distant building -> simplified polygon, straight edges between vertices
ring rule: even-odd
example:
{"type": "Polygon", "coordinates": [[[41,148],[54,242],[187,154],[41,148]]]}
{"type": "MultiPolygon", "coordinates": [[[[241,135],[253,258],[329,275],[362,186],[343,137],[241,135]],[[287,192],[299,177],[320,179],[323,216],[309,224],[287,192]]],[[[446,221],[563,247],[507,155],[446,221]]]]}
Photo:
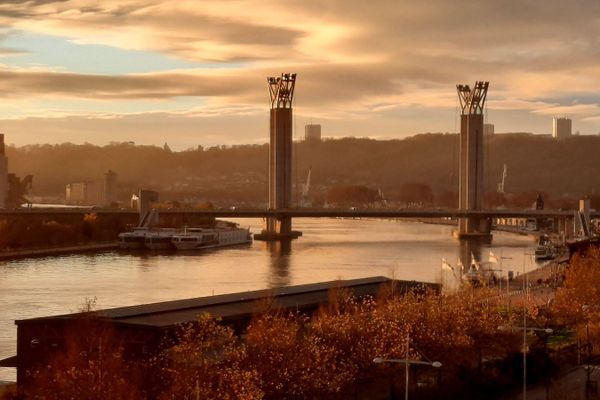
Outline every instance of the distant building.
{"type": "Polygon", "coordinates": [[[118,175],[114,171],[110,170],[104,174],[104,184],[103,197],[104,195],[103,203],[108,206],[109,206],[113,203],[117,202],[117,179],[118,175]]]}
{"type": "Polygon", "coordinates": [[[489,124],[484,124],[483,129],[484,136],[493,136],[494,134],[494,130],[495,128],[493,124],[491,124],[487,123],[489,124]]]}
{"type": "Polygon", "coordinates": [[[93,180],[70,183],[66,185],[66,201],[68,204],[83,205],[93,205],[108,206],[117,201],[117,175],[114,171],[110,170],[104,174],[104,179],[93,180]]]}
{"type": "Polygon", "coordinates": [[[70,204],[78,204],[85,201],[86,186],[85,182],[77,182],[75,183],[70,183],[66,185],[66,193],[65,191],[66,202],[70,204]]]}
{"type": "Polygon", "coordinates": [[[81,205],[102,205],[104,200],[103,191],[104,188],[103,181],[99,180],[95,181],[87,181],[70,183],[66,185],[66,201],[68,204],[81,205]]]}
{"type": "Polygon", "coordinates": [[[564,117],[559,118],[555,117],[553,120],[553,139],[561,140],[571,136],[572,134],[572,123],[571,119],[564,117]]]}
{"type": "Polygon", "coordinates": [[[0,134],[0,208],[6,208],[6,201],[8,193],[9,188],[8,177],[8,160],[5,154],[4,138],[4,134],[0,134]]]}
{"type": "Polygon", "coordinates": [[[321,141],[321,125],[317,124],[307,124],[309,125],[305,125],[305,141],[307,141],[316,142],[321,141]]]}

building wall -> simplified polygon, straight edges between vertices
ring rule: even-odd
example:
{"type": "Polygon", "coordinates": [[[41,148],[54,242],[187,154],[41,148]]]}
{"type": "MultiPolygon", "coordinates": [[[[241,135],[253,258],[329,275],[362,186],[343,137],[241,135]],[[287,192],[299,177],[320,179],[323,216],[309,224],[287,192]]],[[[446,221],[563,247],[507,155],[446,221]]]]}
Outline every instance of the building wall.
{"type": "Polygon", "coordinates": [[[85,202],[86,194],[86,182],[76,182],[72,183],[66,185],[66,199],[67,203],[74,204],[80,204],[85,202]]]}
{"type": "Polygon", "coordinates": [[[109,206],[113,203],[117,201],[117,181],[118,175],[114,171],[110,170],[104,174],[104,180],[103,185],[104,183],[103,203],[105,206],[109,206]]]}
{"type": "Polygon", "coordinates": [[[483,129],[484,136],[493,136],[495,132],[495,128],[493,124],[484,124],[483,129]]]}
{"type": "Polygon", "coordinates": [[[6,207],[6,202],[8,194],[8,159],[4,154],[0,154],[0,209],[6,207]]]}
{"type": "Polygon", "coordinates": [[[572,135],[572,123],[571,119],[565,117],[559,118],[554,117],[553,122],[553,138],[559,140],[564,139],[572,135]]]}
{"type": "Polygon", "coordinates": [[[320,141],[321,139],[321,125],[315,124],[309,124],[305,126],[305,141],[320,141]]]}
{"type": "Polygon", "coordinates": [[[5,155],[4,138],[4,134],[0,134],[0,209],[6,207],[6,203],[8,192],[9,185],[8,184],[8,160],[5,155]]]}
{"type": "Polygon", "coordinates": [[[66,200],[68,204],[87,205],[102,205],[104,201],[104,186],[103,181],[88,181],[84,182],[75,182],[66,185],[66,200]]]}

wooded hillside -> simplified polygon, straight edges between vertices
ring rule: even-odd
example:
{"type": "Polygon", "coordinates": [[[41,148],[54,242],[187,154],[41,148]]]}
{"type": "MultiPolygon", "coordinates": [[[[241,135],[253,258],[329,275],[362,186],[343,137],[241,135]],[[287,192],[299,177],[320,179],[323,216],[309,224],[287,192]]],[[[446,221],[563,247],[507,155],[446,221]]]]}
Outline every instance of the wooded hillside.
{"type": "MultiPolygon", "coordinates": [[[[33,145],[16,148],[8,146],[9,170],[21,176],[34,174],[33,195],[63,197],[66,183],[102,178],[104,172],[111,169],[119,174],[120,196],[124,199],[140,187],[158,190],[164,199],[196,198],[221,203],[233,202],[258,203],[267,201],[268,145],[244,145],[232,147],[216,147],[176,152],[154,146],[136,146],[130,143],[97,146],[89,144],[75,145],[69,143],[57,145],[33,145]]],[[[418,182],[428,185],[436,196],[457,191],[458,147],[458,136],[454,134],[421,134],[402,140],[380,140],[349,138],[312,143],[300,142],[295,144],[294,174],[300,185],[305,182],[308,170],[312,167],[311,194],[323,196],[332,187],[346,185],[362,185],[376,190],[381,189],[387,199],[395,199],[401,196],[401,186],[418,182]]],[[[522,134],[500,134],[490,138],[485,145],[485,178],[488,183],[488,191],[495,192],[502,175],[503,164],[507,163],[508,171],[505,187],[506,193],[541,192],[556,198],[567,196],[573,197],[600,192],[600,136],[576,136],[560,142],[546,136],[522,134]]]]}

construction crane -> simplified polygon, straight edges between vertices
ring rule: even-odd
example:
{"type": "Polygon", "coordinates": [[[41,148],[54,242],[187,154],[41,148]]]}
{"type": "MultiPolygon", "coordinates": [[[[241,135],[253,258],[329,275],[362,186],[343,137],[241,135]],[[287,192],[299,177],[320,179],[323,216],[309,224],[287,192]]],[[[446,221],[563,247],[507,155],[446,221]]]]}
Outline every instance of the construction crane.
{"type": "Polygon", "coordinates": [[[306,183],[302,184],[301,201],[301,206],[305,207],[310,205],[308,201],[308,196],[310,189],[311,176],[312,172],[312,167],[310,167],[307,176],[306,183]]]}
{"type": "Polygon", "coordinates": [[[501,182],[498,184],[497,188],[497,192],[503,194],[505,193],[505,180],[507,176],[507,166],[508,165],[504,164],[501,182]]]}
{"type": "Polygon", "coordinates": [[[387,206],[387,200],[386,200],[383,192],[380,187],[379,189],[378,187],[378,199],[381,203],[383,206],[387,206]]]}
{"type": "Polygon", "coordinates": [[[308,172],[306,182],[302,187],[302,198],[305,199],[308,195],[310,188],[311,175],[312,171],[312,167],[310,167],[308,172]]]}

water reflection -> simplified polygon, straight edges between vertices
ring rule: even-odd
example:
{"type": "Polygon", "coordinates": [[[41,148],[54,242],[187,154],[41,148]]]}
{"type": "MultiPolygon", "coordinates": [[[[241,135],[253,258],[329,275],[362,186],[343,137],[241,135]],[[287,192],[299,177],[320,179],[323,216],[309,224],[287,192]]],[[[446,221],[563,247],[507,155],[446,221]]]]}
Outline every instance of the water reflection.
{"type": "Polygon", "coordinates": [[[268,288],[273,288],[290,285],[291,280],[290,275],[290,258],[292,245],[290,240],[280,240],[282,241],[264,242],[270,256],[270,263],[268,283],[268,288]]]}
{"type": "MultiPolygon", "coordinates": [[[[446,258],[451,265],[455,266],[457,255],[468,268],[472,252],[479,261],[487,257],[489,248],[486,244],[459,242],[451,237],[451,227],[398,221],[331,219],[294,219],[295,227],[304,232],[304,237],[292,242],[255,242],[247,246],[195,253],[156,254],[152,253],[128,254],[115,252],[0,261],[0,359],[14,355],[16,350],[16,328],[14,320],[73,312],[87,298],[97,297],[99,309],[262,289],[343,279],[351,279],[382,275],[398,279],[431,282],[439,281],[442,258],[446,258]]],[[[499,232],[494,235],[493,252],[502,260],[504,271],[535,268],[535,264],[524,261],[524,251],[536,245],[532,238],[499,232]]],[[[235,221],[257,232],[262,228],[262,221],[258,219],[235,221]]],[[[13,380],[15,376],[0,369],[0,380],[13,380]]],[[[451,273],[445,272],[446,281],[456,284],[460,281],[451,273]]]]}

